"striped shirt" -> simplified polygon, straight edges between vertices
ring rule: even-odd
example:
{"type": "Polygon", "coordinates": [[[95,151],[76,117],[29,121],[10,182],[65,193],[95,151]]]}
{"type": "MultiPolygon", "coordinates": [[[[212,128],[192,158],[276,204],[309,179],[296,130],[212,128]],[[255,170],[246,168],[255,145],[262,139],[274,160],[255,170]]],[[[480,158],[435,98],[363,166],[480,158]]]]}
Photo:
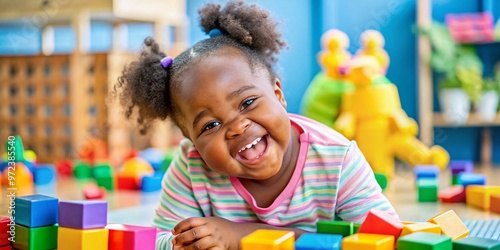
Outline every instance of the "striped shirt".
{"type": "Polygon", "coordinates": [[[236,222],[260,222],[275,226],[297,228],[312,232],[316,232],[316,221],[321,220],[330,220],[337,219],[361,223],[370,209],[375,208],[387,211],[397,218],[396,212],[383,194],[374,177],[372,170],[354,141],[350,141],[337,132],[324,125],[302,116],[289,114],[292,126],[300,135],[300,151],[295,169],[289,182],[270,207],[259,207],[253,197],[243,186],[237,178],[219,174],[206,167],[200,155],[188,140],[183,140],[180,145],[180,149],[163,178],[163,190],[153,224],[160,229],[157,239],[157,249],[170,249],[172,236],[170,230],[179,222],[190,217],[202,217],[217,216],[236,222]]]}

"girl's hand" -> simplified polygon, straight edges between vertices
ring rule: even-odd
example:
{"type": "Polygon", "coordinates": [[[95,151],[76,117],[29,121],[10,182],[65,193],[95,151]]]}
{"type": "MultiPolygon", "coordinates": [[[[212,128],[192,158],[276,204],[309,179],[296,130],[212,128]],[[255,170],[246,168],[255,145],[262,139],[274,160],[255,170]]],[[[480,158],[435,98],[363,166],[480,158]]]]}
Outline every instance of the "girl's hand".
{"type": "Polygon", "coordinates": [[[180,222],[173,228],[172,232],[174,236],[172,240],[175,249],[183,249],[187,250],[194,249],[198,250],[203,249],[237,249],[238,247],[240,238],[238,232],[236,223],[219,217],[192,217],[194,218],[189,218],[180,222]]]}

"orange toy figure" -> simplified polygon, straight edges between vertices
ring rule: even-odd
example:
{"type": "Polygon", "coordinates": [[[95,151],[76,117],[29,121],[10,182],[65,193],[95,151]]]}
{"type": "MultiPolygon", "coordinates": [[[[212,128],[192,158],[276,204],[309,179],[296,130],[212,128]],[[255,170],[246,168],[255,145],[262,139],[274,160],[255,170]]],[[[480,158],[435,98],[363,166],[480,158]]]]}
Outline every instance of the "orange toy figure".
{"type": "Polygon", "coordinates": [[[89,164],[93,165],[96,161],[105,160],[108,158],[106,142],[101,139],[93,137],[91,137],[82,145],[78,152],[78,157],[88,162],[89,164]]]}
{"type": "Polygon", "coordinates": [[[383,49],[385,44],[385,40],[381,33],[375,30],[366,30],[361,34],[360,38],[360,42],[361,48],[356,52],[356,56],[361,56],[365,55],[372,56],[376,58],[380,65],[384,75],[389,65],[390,60],[387,52],[383,49]]]}
{"type": "Polygon", "coordinates": [[[373,56],[359,56],[352,59],[347,66],[347,78],[355,87],[354,91],[348,92],[343,94],[340,114],[333,127],[348,138],[356,141],[374,171],[386,174],[390,179],[394,174],[395,157],[413,166],[418,165],[436,165],[442,169],[446,167],[449,161],[449,153],[441,147],[436,145],[429,148],[415,137],[418,131],[418,127],[415,121],[407,116],[401,106],[396,86],[392,84],[382,84],[376,85],[372,84],[374,78],[380,76],[381,66],[373,56]]]}
{"type": "Polygon", "coordinates": [[[343,32],[337,29],[331,29],[324,33],[321,38],[321,44],[323,49],[318,55],[317,59],[327,76],[333,79],[343,79],[343,74],[341,74],[341,68],[351,59],[351,54],[347,50],[349,43],[349,39],[347,35],[343,32]]]}

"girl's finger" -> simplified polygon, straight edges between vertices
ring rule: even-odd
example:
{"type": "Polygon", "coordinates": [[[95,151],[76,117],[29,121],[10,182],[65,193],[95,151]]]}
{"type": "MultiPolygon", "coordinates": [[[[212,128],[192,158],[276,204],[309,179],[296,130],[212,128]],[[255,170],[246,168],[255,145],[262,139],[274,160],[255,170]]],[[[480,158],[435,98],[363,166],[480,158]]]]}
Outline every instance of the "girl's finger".
{"type": "Polygon", "coordinates": [[[181,233],[175,236],[174,235],[173,242],[175,245],[187,245],[191,244],[196,241],[205,237],[209,236],[211,232],[208,228],[201,226],[197,227],[195,227],[181,233]]]}
{"type": "Polygon", "coordinates": [[[218,245],[222,243],[221,239],[218,240],[214,238],[214,237],[210,235],[202,238],[184,247],[183,249],[188,250],[197,250],[212,249],[214,250],[225,249],[221,246],[218,245]]]}
{"type": "Polygon", "coordinates": [[[172,229],[172,233],[175,235],[176,235],[192,228],[206,224],[204,218],[197,217],[193,217],[184,220],[180,222],[172,229]]]}

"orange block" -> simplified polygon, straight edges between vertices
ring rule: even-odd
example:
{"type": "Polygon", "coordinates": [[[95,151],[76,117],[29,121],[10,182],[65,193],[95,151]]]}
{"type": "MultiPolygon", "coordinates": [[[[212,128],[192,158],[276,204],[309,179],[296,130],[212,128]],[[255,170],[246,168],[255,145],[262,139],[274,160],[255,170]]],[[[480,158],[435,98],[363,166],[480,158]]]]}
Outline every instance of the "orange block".
{"type": "Polygon", "coordinates": [[[445,212],[440,214],[439,214],[432,218],[427,221],[435,224],[440,225],[442,234],[443,234],[452,238],[452,240],[457,240],[465,237],[469,235],[469,230],[466,226],[453,210],[449,210],[445,212]]]}
{"type": "Polygon", "coordinates": [[[410,234],[417,232],[424,232],[437,234],[441,234],[441,228],[439,225],[428,222],[423,222],[419,223],[405,224],[401,233],[401,237],[402,236],[410,234]]]}
{"type": "Polygon", "coordinates": [[[371,234],[357,233],[343,238],[342,243],[342,250],[394,250],[394,236],[390,235],[371,234]]]}
{"type": "Polygon", "coordinates": [[[500,213],[500,194],[494,194],[490,196],[490,211],[498,213],[500,213]]]}
{"type": "Polygon", "coordinates": [[[466,189],[466,201],[467,205],[478,207],[485,210],[489,210],[490,208],[490,196],[493,194],[500,194],[500,186],[491,186],[473,185],[469,185],[466,189]]]}

